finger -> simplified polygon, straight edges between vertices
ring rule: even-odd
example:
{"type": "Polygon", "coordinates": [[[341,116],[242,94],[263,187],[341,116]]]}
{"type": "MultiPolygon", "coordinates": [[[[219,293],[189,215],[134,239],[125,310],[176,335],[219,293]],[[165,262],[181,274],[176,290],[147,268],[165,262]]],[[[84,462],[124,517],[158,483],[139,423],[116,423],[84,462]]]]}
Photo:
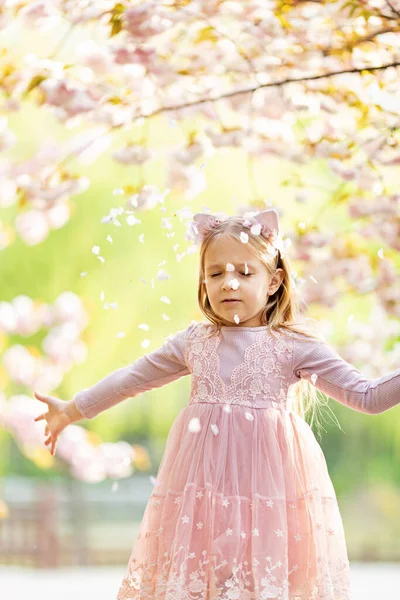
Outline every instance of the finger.
{"type": "Polygon", "coordinates": [[[54,457],[56,445],[56,441],[54,439],[51,450],[51,453],[54,457]]]}
{"type": "Polygon", "coordinates": [[[45,441],[45,445],[48,445],[52,440],[52,435],[50,435],[45,441]]]}
{"type": "Polygon", "coordinates": [[[38,422],[39,421],[46,418],[46,414],[48,413],[45,413],[35,418],[34,421],[38,422]]]}
{"type": "Polygon", "coordinates": [[[48,404],[52,404],[52,403],[55,399],[54,397],[40,393],[35,391],[35,397],[41,401],[46,403],[48,404]]]}
{"type": "Polygon", "coordinates": [[[45,435],[48,435],[50,433],[48,425],[46,425],[45,430],[45,435]]]}

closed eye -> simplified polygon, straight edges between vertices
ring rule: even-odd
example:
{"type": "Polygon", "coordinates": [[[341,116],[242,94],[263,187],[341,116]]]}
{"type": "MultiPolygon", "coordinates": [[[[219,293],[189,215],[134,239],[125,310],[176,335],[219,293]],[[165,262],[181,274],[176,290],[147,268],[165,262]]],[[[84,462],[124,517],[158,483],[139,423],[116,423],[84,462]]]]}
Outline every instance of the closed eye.
{"type": "MultiPolygon", "coordinates": [[[[250,273],[241,273],[241,274],[246,276],[247,277],[251,276],[252,275],[254,274],[250,273]]],[[[218,273],[211,275],[211,277],[213,278],[221,274],[222,273],[218,273]]]]}

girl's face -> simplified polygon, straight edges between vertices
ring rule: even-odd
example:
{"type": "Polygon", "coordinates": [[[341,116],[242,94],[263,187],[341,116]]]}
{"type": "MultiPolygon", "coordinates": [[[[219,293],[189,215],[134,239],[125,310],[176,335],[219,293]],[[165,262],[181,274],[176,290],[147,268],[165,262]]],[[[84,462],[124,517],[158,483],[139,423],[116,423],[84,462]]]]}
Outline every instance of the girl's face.
{"type": "Polygon", "coordinates": [[[261,314],[268,300],[268,294],[275,293],[283,279],[284,273],[283,269],[278,269],[272,278],[266,267],[250,249],[247,245],[239,241],[223,236],[211,242],[205,253],[205,284],[208,297],[212,308],[215,314],[232,323],[232,326],[261,326],[261,314]],[[227,302],[226,299],[235,299],[235,302],[227,302]]]}

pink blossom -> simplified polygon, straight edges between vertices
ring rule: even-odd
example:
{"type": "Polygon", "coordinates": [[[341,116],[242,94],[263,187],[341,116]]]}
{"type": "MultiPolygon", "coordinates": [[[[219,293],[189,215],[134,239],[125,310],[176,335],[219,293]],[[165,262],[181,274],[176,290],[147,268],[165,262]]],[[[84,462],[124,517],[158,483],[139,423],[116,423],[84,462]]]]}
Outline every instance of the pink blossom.
{"type": "Polygon", "coordinates": [[[123,14],[123,19],[124,27],[134,38],[146,40],[150,37],[160,34],[167,30],[172,24],[171,20],[166,15],[168,14],[153,0],[143,3],[139,6],[127,8],[123,14]]]}
{"type": "Polygon", "coordinates": [[[26,244],[30,246],[43,242],[47,238],[49,230],[49,224],[44,214],[37,210],[30,210],[28,211],[17,215],[15,224],[17,232],[26,244]]]}
{"type": "Polygon", "coordinates": [[[148,149],[143,146],[135,145],[130,145],[120,150],[113,152],[112,156],[120,163],[129,165],[140,164],[147,161],[151,158],[152,154],[148,149]]]}

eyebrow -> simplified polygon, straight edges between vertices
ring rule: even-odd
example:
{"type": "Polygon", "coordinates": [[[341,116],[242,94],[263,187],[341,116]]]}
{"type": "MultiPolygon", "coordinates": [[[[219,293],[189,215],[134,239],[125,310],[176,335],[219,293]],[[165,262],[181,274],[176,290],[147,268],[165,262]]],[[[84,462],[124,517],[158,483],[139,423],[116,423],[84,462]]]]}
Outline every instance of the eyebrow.
{"type": "MultiPolygon", "coordinates": [[[[225,266],[226,269],[226,263],[224,264],[213,264],[207,267],[206,266],[206,270],[211,270],[217,268],[221,268],[219,267],[225,266]]],[[[256,268],[254,264],[249,262],[247,262],[245,263],[241,263],[236,266],[241,267],[245,267],[247,263],[248,269],[249,268],[255,269],[256,268]]]]}

